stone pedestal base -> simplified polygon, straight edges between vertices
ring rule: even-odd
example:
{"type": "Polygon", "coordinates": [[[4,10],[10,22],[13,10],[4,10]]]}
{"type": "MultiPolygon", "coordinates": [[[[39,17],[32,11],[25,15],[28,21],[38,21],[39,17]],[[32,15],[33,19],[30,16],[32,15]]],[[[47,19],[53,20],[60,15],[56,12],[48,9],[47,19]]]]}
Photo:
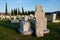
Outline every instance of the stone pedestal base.
{"type": "Polygon", "coordinates": [[[60,20],[54,20],[51,22],[56,23],[60,22],[60,20]]]}
{"type": "Polygon", "coordinates": [[[36,36],[39,37],[43,37],[44,35],[43,30],[42,30],[38,33],[36,33],[36,36]]]}
{"type": "Polygon", "coordinates": [[[32,34],[32,30],[30,26],[30,23],[29,22],[24,20],[25,21],[20,21],[20,24],[19,33],[20,31],[22,35],[31,35],[32,34]]]}
{"type": "Polygon", "coordinates": [[[28,31],[23,31],[20,29],[19,28],[19,33],[20,31],[22,35],[31,35],[32,34],[32,30],[31,29],[28,31]]]}
{"type": "Polygon", "coordinates": [[[45,35],[46,34],[50,32],[49,29],[47,29],[43,31],[45,35]]]}

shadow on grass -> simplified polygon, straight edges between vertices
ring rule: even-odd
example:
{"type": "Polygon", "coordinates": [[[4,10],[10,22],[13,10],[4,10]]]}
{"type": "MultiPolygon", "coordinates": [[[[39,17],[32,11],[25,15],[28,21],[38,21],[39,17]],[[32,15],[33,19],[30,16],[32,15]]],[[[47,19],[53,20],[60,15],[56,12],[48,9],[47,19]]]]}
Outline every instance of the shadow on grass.
{"type": "Polygon", "coordinates": [[[18,28],[19,27],[13,26],[10,24],[9,25],[9,21],[2,21],[1,23],[0,21],[0,26],[13,30],[19,33],[18,28]]]}

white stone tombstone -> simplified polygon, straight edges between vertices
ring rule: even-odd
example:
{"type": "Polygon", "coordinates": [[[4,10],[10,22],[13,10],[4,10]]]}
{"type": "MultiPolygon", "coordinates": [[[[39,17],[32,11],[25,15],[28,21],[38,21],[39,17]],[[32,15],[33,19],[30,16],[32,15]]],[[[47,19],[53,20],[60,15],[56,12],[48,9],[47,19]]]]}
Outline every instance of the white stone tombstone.
{"type": "Polygon", "coordinates": [[[30,14],[29,19],[33,19],[34,17],[34,15],[32,14],[30,14]]]}
{"type": "Polygon", "coordinates": [[[57,23],[60,22],[60,20],[56,20],[56,13],[52,13],[54,14],[51,14],[51,22],[57,23]]]}
{"type": "Polygon", "coordinates": [[[1,15],[1,19],[5,19],[5,15],[1,15]]]}
{"type": "Polygon", "coordinates": [[[21,16],[24,17],[24,15],[21,16]]]}
{"type": "Polygon", "coordinates": [[[19,23],[19,20],[15,19],[16,20],[11,20],[11,23],[19,23]]]}
{"type": "Polygon", "coordinates": [[[11,20],[11,17],[7,15],[5,16],[7,20],[8,19],[11,20]]]}
{"type": "Polygon", "coordinates": [[[21,15],[18,16],[19,20],[21,20],[21,15]]]}
{"type": "Polygon", "coordinates": [[[51,20],[52,22],[56,20],[56,14],[51,14],[50,18],[51,16],[51,20]]]}
{"type": "Polygon", "coordinates": [[[19,20],[15,18],[17,18],[16,16],[13,17],[14,19],[11,20],[11,23],[19,23],[19,20]]]}
{"type": "Polygon", "coordinates": [[[25,21],[28,21],[28,17],[29,16],[25,15],[25,21]]]}
{"type": "Polygon", "coordinates": [[[32,33],[32,29],[30,28],[30,24],[28,20],[28,16],[25,16],[25,20],[21,20],[20,23],[19,33],[20,31],[22,35],[31,35],[32,33]]]}
{"type": "Polygon", "coordinates": [[[21,20],[24,20],[25,18],[25,16],[23,15],[21,15],[21,20]]]}
{"type": "Polygon", "coordinates": [[[16,16],[15,15],[13,20],[16,20],[16,16]]]}
{"type": "Polygon", "coordinates": [[[44,36],[44,34],[49,32],[49,30],[47,30],[47,17],[46,19],[45,14],[42,10],[42,6],[37,5],[36,8],[35,14],[36,20],[36,36],[39,37],[44,36]]]}

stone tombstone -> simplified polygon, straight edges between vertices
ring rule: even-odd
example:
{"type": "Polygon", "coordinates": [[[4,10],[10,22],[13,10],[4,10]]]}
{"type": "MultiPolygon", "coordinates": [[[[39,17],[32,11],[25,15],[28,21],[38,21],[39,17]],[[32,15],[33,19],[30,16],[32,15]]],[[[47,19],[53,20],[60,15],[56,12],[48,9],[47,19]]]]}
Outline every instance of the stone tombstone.
{"type": "Polygon", "coordinates": [[[25,15],[25,21],[28,21],[28,17],[29,19],[28,15],[25,15]]]}
{"type": "Polygon", "coordinates": [[[23,15],[21,15],[21,20],[25,20],[25,16],[23,15]]]}
{"type": "Polygon", "coordinates": [[[11,20],[11,17],[6,15],[5,18],[11,20]]]}
{"type": "Polygon", "coordinates": [[[16,20],[16,16],[14,16],[14,20],[16,20]]]}
{"type": "Polygon", "coordinates": [[[30,14],[29,19],[33,19],[34,17],[34,15],[32,14],[30,14]]]}
{"type": "Polygon", "coordinates": [[[19,20],[15,18],[17,18],[15,15],[11,21],[11,23],[19,23],[19,20]]]}
{"type": "Polygon", "coordinates": [[[51,19],[52,23],[55,19],[56,21],[56,14],[54,13],[55,14],[51,14],[51,17],[50,15],[51,19]]]}
{"type": "Polygon", "coordinates": [[[56,20],[56,13],[52,13],[54,14],[51,14],[51,20],[50,18],[51,22],[55,22],[56,23],[60,22],[60,20],[56,20]]]}
{"type": "Polygon", "coordinates": [[[37,5],[36,8],[35,14],[36,20],[36,36],[39,37],[44,36],[44,34],[49,32],[47,28],[47,17],[46,19],[45,14],[42,10],[42,6],[37,5]]]}
{"type": "Polygon", "coordinates": [[[19,20],[21,20],[21,15],[18,16],[19,20]]]}
{"type": "Polygon", "coordinates": [[[28,20],[28,16],[25,16],[25,20],[22,19],[20,22],[20,24],[19,33],[20,31],[22,35],[31,35],[32,33],[32,29],[30,27],[30,22],[28,20]]]}

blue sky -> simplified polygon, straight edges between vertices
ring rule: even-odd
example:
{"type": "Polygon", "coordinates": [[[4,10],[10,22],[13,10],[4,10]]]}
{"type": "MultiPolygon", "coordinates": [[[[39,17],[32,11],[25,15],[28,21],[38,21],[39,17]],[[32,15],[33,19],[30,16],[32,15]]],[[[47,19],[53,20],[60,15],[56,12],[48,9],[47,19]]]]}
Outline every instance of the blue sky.
{"type": "Polygon", "coordinates": [[[5,4],[7,1],[8,9],[9,12],[12,10],[10,9],[19,8],[21,11],[22,5],[25,11],[30,10],[35,10],[35,6],[38,5],[42,5],[43,11],[46,12],[59,11],[60,11],[60,0],[0,0],[0,12],[5,12],[5,4]]]}

